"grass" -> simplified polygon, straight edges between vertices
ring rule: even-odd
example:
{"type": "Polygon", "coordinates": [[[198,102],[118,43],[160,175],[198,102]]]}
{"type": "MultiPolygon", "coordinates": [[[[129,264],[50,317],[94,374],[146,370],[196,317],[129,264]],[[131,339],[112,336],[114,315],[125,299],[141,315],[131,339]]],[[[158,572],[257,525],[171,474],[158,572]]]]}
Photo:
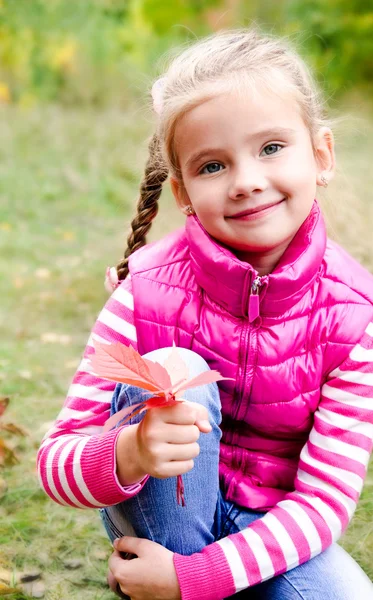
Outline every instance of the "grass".
{"type": "MultiPolygon", "coordinates": [[[[0,505],[0,565],[14,572],[34,568],[43,571],[47,600],[73,600],[83,597],[88,600],[108,600],[114,596],[106,589],[105,578],[110,547],[95,511],[82,511],[61,507],[53,503],[38,489],[35,470],[35,455],[42,436],[58,413],[92,325],[107,296],[103,288],[105,266],[114,264],[121,253],[146,155],[146,139],[152,126],[139,107],[123,113],[113,109],[102,112],[69,110],[53,107],[39,108],[27,113],[6,106],[0,113],[0,187],[1,301],[0,318],[1,336],[0,361],[1,393],[12,397],[6,420],[16,422],[28,430],[27,438],[12,438],[21,463],[4,471],[7,488],[0,505]],[[67,570],[63,564],[67,558],[79,558],[84,565],[76,571],[67,570]]],[[[331,231],[336,238],[373,272],[371,237],[373,221],[373,204],[370,200],[373,178],[368,162],[373,150],[373,119],[369,114],[364,121],[356,121],[341,136],[339,143],[340,178],[328,188],[324,203],[328,208],[331,231]]],[[[342,542],[373,580],[373,472],[371,467],[355,517],[342,542]]],[[[151,237],[158,237],[181,221],[167,193],[151,237]]],[[[12,600],[28,597],[18,593],[12,600]]]]}

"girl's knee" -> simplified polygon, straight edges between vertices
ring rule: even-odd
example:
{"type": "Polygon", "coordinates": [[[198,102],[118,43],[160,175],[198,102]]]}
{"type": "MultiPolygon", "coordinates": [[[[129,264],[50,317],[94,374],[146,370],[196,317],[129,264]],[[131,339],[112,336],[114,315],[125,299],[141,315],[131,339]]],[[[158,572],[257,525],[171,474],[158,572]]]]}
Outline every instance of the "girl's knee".
{"type": "Polygon", "coordinates": [[[177,347],[165,347],[150,352],[144,355],[144,358],[163,364],[169,356],[173,349],[175,349],[179,355],[187,365],[189,370],[189,377],[195,376],[203,372],[210,370],[208,363],[198,354],[190,349],[177,347]]]}
{"type": "MultiPolygon", "coordinates": [[[[214,422],[220,425],[221,419],[220,410],[221,406],[219,390],[216,383],[212,383],[184,390],[183,395],[184,399],[202,404],[208,408],[214,422]]],[[[118,384],[115,389],[112,400],[111,409],[111,415],[125,407],[135,404],[143,399],[143,390],[134,386],[127,384],[118,384]]],[[[176,348],[177,353],[186,364],[188,368],[188,379],[191,379],[202,373],[210,370],[208,363],[198,354],[191,350],[184,348],[176,348]]],[[[154,350],[142,356],[154,362],[163,364],[170,355],[173,347],[166,347],[154,350]]]]}

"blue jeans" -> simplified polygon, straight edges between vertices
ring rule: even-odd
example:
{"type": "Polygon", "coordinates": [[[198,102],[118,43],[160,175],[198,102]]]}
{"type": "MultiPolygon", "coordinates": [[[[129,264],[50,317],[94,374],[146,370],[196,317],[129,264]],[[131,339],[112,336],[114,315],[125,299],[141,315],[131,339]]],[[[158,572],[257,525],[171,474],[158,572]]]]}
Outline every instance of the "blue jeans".
{"type": "MultiPolygon", "coordinates": [[[[199,441],[201,451],[195,462],[193,470],[183,476],[185,491],[186,507],[178,506],[176,498],[176,478],[158,479],[150,477],[144,487],[137,495],[122,503],[101,510],[101,516],[111,541],[123,535],[133,535],[155,541],[175,552],[186,555],[201,551],[206,545],[243,529],[255,520],[261,518],[264,514],[245,509],[225,499],[220,491],[218,473],[221,412],[219,392],[216,383],[188,390],[182,395],[185,399],[202,404],[208,409],[212,431],[208,434],[201,434],[199,441]]],[[[324,552],[298,567],[239,593],[235,597],[257,600],[373,600],[373,584],[354,560],[338,544],[333,544],[324,552]]],[[[130,385],[118,385],[113,396],[111,413],[115,413],[125,406],[138,403],[143,391],[130,385]]],[[[184,360],[188,364],[190,378],[208,369],[207,363],[199,356],[190,350],[178,349],[184,360]]],[[[146,358],[162,363],[169,353],[170,347],[147,353],[146,358]]],[[[144,415],[138,415],[130,423],[139,422],[144,415]]]]}

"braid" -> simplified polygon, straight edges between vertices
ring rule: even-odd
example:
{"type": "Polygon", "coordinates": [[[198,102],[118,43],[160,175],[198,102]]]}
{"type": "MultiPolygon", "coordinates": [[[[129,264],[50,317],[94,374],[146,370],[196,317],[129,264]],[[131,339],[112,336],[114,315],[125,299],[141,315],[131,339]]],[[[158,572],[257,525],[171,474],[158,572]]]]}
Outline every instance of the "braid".
{"type": "Polygon", "coordinates": [[[154,133],[149,145],[149,157],[145,169],[145,174],[140,187],[140,195],[137,207],[137,213],[131,223],[131,232],[127,239],[127,247],[124,253],[124,257],[117,266],[117,271],[119,280],[123,280],[128,274],[128,259],[130,255],[138,249],[146,244],[146,236],[151,226],[153,220],[158,212],[158,200],[162,191],[162,186],[168,175],[168,168],[163,159],[160,149],[159,137],[154,133]]]}

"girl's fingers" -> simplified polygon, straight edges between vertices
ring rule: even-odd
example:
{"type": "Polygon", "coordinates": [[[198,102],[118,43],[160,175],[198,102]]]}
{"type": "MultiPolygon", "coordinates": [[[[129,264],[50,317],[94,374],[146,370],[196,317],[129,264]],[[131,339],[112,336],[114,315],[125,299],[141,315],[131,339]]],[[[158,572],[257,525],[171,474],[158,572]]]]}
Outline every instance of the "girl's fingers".
{"type": "Polygon", "coordinates": [[[118,551],[115,550],[112,554],[109,559],[109,571],[107,579],[110,588],[115,594],[121,598],[125,598],[126,600],[130,600],[129,594],[128,596],[123,589],[125,590],[126,568],[126,562],[121,557],[118,551]]]}
{"type": "Polygon", "coordinates": [[[114,593],[116,592],[117,584],[117,582],[112,572],[109,570],[107,577],[107,581],[110,588],[114,593]]]}
{"type": "Polygon", "coordinates": [[[200,448],[199,443],[195,442],[190,444],[177,444],[165,443],[160,445],[156,453],[156,460],[154,461],[154,465],[161,465],[162,467],[166,464],[173,462],[183,461],[187,461],[196,458],[200,452],[200,448]]]}
{"type": "Polygon", "coordinates": [[[124,600],[131,600],[130,596],[128,594],[124,594],[122,591],[121,587],[119,583],[117,583],[116,589],[115,591],[116,595],[124,600]]]}
{"type": "Polygon", "coordinates": [[[160,479],[165,479],[171,477],[175,477],[179,475],[182,475],[192,470],[194,466],[194,461],[192,458],[191,460],[181,461],[174,461],[163,464],[159,472],[154,474],[153,476],[160,479]]]}
{"type": "Polygon", "coordinates": [[[118,551],[116,550],[115,549],[109,558],[108,565],[111,573],[112,573],[114,577],[117,575],[122,560],[118,551]]]}
{"type": "Polygon", "coordinates": [[[204,433],[208,433],[212,431],[212,427],[209,421],[205,419],[197,419],[195,423],[200,432],[204,433]]]}
{"type": "Polygon", "coordinates": [[[174,462],[175,461],[183,461],[193,459],[199,455],[200,451],[200,447],[198,443],[194,442],[189,444],[169,444],[169,449],[170,460],[174,462]]]}
{"type": "Polygon", "coordinates": [[[199,439],[200,435],[200,431],[196,425],[191,425],[187,426],[183,425],[167,424],[167,442],[174,444],[189,444],[195,442],[199,439]]]}

